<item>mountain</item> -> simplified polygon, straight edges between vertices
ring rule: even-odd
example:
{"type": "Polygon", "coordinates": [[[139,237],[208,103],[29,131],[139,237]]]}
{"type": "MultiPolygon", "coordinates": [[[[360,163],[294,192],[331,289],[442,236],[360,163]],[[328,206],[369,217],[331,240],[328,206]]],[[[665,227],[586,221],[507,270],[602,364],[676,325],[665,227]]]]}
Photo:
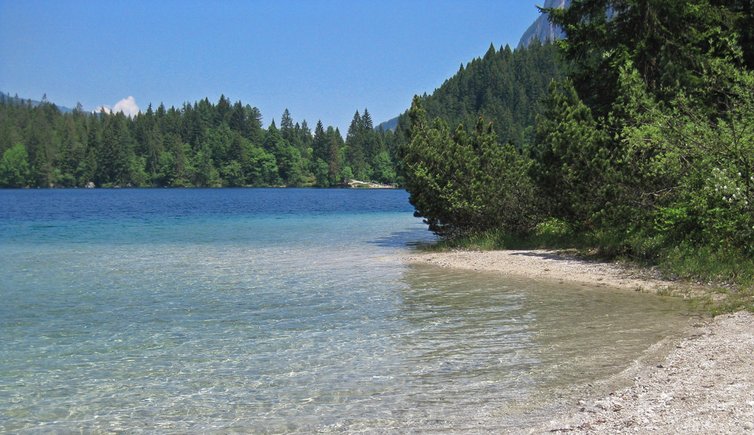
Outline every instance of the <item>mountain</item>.
{"type": "Polygon", "coordinates": [[[383,122],[379,124],[375,127],[375,130],[380,131],[378,130],[389,131],[395,131],[398,125],[399,120],[400,116],[397,116],[387,121],[383,122]]]}
{"type": "MultiPolygon", "coordinates": [[[[561,29],[549,22],[548,14],[542,13],[538,19],[526,30],[520,40],[518,47],[528,47],[535,39],[542,43],[551,42],[558,39],[561,39],[564,35],[561,29]]],[[[571,0],[546,0],[544,8],[566,8],[570,6],[571,0]]]]}
{"type": "MultiPolygon", "coordinates": [[[[519,42],[518,49],[529,47],[535,41],[542,43],[551,42],[564,36],[563,32],[556,26],[552,25],[549,21],[548,14],[543,13],[524,33],[519,42]]],[[[394,131],[400,126],[399,121],[403,115],[401,115],[384,122],[376,126],[377,131],[381,128],[385,131],[394,131]]],[[[545,0],[544,8],[564,8],[570,6],[572,0],[545,0]]],[[[548,64],[543,73],[548,79],[558,75],[555,71],[559,68],[548,64]]],[[[466,111],[475,114],[480,111],[481,107],[467,107],[466,111]]],[[[461,121],[462,116],[451,116],[451,121],[456,122],[461,121]]],[[[501,74],[501,71],[496,71],[500,79],[511,74],[501,74]]],[[[466,90],[476,94],[480,89],[467,89],[466,90]]],[[[529,81],[524,77],[518,77],[524,81],[529,81]]],[[[432,115],[442,115],[439,112],[432,115]]],[[[505,101],[508,97],[502,97],[505,101]]],[[[469,118],[465,119],[468,123],[469,118]]],[[[493,119],[498,117],[492,116],[493,119]]],[[[524,118],[528,118],[527,114],[524,118]]]]}
{"type": "MultiPolygon", "coordinates": [[[[28,104],[32,107],[36,107],[43,103],[35,100],[25,99],[17,96],[11,96],[10,94],[0,91],[0,103],[4,104],[7,103],[15,105],[28,104]]],[[[61,113],[68,113],[73,112],[73,109],[67,107],[55,105],[61,113]]]]}

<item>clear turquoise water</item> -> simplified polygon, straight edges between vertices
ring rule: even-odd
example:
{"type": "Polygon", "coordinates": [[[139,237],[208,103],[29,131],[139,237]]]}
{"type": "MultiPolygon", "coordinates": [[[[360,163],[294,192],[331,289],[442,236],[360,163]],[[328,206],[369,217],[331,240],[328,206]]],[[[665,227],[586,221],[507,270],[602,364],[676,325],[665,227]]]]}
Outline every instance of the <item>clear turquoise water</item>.
{"type": "Polygon", "coordinates": [[[629,293],[525,281],[402,264],[398,256],[433,238],[413,215],[404,191],[258,189],[198,190],[54,190],[0,191],[0,432],[143,431],[176,432],[278,432],[418,430],[503,430],[530,424],[544,413],[560,388],[613,373],[662,335],[684,323],[686,309],[677,301],[629,293]]]}

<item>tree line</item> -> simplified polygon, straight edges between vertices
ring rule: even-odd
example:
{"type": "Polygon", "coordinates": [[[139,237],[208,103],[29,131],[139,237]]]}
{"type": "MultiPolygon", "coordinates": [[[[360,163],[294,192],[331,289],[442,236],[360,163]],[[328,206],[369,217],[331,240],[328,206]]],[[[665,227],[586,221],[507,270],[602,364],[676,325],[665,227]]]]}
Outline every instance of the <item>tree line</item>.
{"type": "Polygon", "coordinates": [[[318,122],[312,131],[306,121],[294,122],[288,110],[283,113],[277,126],[274,120],[263,129],[261,112],[256,108],[221,96],[216,104],[204,99],[193,104],[186,103],[180,108],[159,106],[155,111],[150,104],[146,111],[130,118],[120,113],[85,113],[80,106],[69,113],[63,113],[44,99],[40,104],[9,97],[0,101],[0,187],[83,187],[92,184],[99,187],[127,187],[313,186],[322,187],[339,186],[353,178],[384,183],[396,183],[394,136],[392,132],[375,131],[369,110],[356,113],[344,139],[339,129],[318,122]]]}
{"type": "Polygon", "coordinates": [[[423,216],[434,231],[447,237],[485,232],[497,234],[501,240],[581,240],[607,255],[620,255],[653,262],[676,264],[676,270],[688,268],[690,274],[712,274],[736,280],[754,271],[754,47],[754,3],[750,0],[574,0],[567,10],[548,10],[552,21],[563,29],[567,37],[555,46],[564,62],[564,77],[553,79],[533,121],[519,134],[488,112],[478,111],[475,121],[436,115],[425,97],[416,96],[408,115],[406,140],[399,145],[400,165],[417,214],[423,216]]]}
{"type": "MultiPolygon", "coordinates": [[[[63,113],[44,98],[39,103],[3,95],[0,99],[0,187],[82,187],[92,183],[96,186],[175,187],[202,186],[338,186],[351,179],[401,185],[403,179],[397,172],[396,150],[409,140],[409,113],[401,115],[396,131],[375,130],[369,111],[356,112],[344,138],[338,129],[317,123],[313,132],[306,121],[295,122],[287,110],[265,129],[258,109],[238,102],[232,103],[223,95],[216,104],[206,99],[177,108],[150,107],[132,119],[120,114],[86,113],[81,106],[63,113]]],[[[563,76],[563,65],[554,46],[533,44],[529,49],[513,51],[510,47],[490,47],[485,55],[469,62],[432,94],[422,96],[422,102],[431,116],[445,119],[452,124],[472,125],[479,114],[492,121],[499,139],[520,146],[532,137],[534,119],[541,106],[551,80],[563,76]]]]}

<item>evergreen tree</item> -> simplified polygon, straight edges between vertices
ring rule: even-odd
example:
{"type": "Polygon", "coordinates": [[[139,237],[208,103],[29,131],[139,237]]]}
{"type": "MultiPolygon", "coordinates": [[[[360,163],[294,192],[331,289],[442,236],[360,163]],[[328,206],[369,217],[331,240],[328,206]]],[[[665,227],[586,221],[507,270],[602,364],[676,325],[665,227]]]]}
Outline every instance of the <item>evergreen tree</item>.
{"type": "Polygon", "coordinates": [[[609,170],[609,162],[614,158],[608,147],[608,137],[599,127],[590,110],[578,97],[574,88],[570,81],[552,83],[550,96],[546,104],[547,109],[537,118],[535,144],[530,151],[534,162],[531,173],[545,199],[549,214],[568,221],[589,224],[594,214],[603,208],[610,195],[605,179],[609,170]]]}
{"type": "Polygon", "coordinates": [[[229,122],[232,110],[230,102],[224,95],[221,95],[219,99],[217,104],[214,109],[215,114],[213,127],[219,127],[221,124],[229,122]]]}
{"type": "MultiPolygon", "coordinates": [[[[470,127],[476,125],[479,114],[491,122],[501,144],[512,142],[518,147],[523,147],[532,141],[532,128],[536,115],[542,111],[542,101],[547,97],[550,81],[564,77],[565,67],[558,54],[558,48],[552,44],[540,45],[536,43],[527,48],[514,51],[506,46],[497,51],[493,45],[482,58],[477,58],[459,68],[458,72],[430,95],[421,97],[422,103],[430,118],[441,117],[450,125],[463,124],[470,127]]],[[[407,142],[410,135],[408,118],[406,114],[400,116],[393,140],[394,148],[407,142]]]]}
{"type": "Polygon", "coordinates": [[[315,128],[314,135],[312,143],[312,159],[317,160],[328,161],[330,157],[328,140],[325,131],[324,127],[321,121],[318,121],[315,128]]]}
{"type": "Polygon", "coordinates": [[[368,157],[366,149],[369,139],[369,133],[365,127],[365,122],[357,110],[349,127],[346,139],[346,164],[350,167],[354,177],[360,180],[367,180],[371,178],[371,168],[368,163],[368,157]]]}
{"type": "Polygon", "coordinates": [[[221,183],[217,169],[212,158],[212,151],[208,145],[204,145],[195,155],[193,161],[193,166],[195,170],[193,173],[193,184],[197,186],[208,187],[221,187],[221,183]]]}
{"type": "Polygon", "coordinates": [[[594,237],[603,252],[655,260],[679,255],[730,258],[748,258],[754,245],[752,221],[752,138],[751,123],[742,120],[754,114],[754,77],[749,69],[746,22],[751,2],[694,0],[688,1],[624,0],[620,1],[574,0],[568,11],[552,11],[553,21],[563,26],[568,38],[562,44],[566,58],[572,62],[573,89],[567,84],[555,90],[550,101],[551,109],[537,123],[533,176],[548,199],[557,205],[551,213],[594,237]]]}
{"type": "Polygon", "coordinates": [[[481,230],[498,229],[511,233],[524,234],[533,228],[537,215],[535,189],[527,173],[530,163],[520,152],[510,145],[500,147],[492,126],[480,118],[473,133],[469,134],[461,125],[451,134],[447,124],[440,117],[430,124],[419,97],[415,97],[409,115],[411,119],[411,141],[400,149],[401,163],[410,197],[410,201],[416,209],[416,215],[424,217],[431,230],[441,235],[450,236],[481,230]]]}
{"type": "MultiPolygon", "coordinates": [[[[344,173],[345,149],[340,132],[319,122],[313,135],[306,121],[295,123],[286,109],[281,120],[281,130],[272,122],[266,132],[262,127],[262,116],[258,109],[238,102],[233,104],[223,95],[215,105],[206,98],[178,108],[160,104],[155,111],[150,104],[146,111],[130,119],[120,114],[87,114],[80,108],[70,113],[61,113],[53,104],[47,103],[33,107],[30,101],[3,98],[0,102],[0,156],[20,142],[24,144],[29,168],[27,184],[31,186],[85,186],[92,181],[98,186],[223,186],[315,185],[326,187],[341,183],[344,176],[352,177],[352,172],[344,173]]],[[[379,162],[384,166],[384,155],[379,162]]]]}
{"type": "Polygon", "coordinates": [[[285,140],[289,143],[294,143],[294,123],[287,108],[286,108],[281,118],[280,128],[280,132],[284,140],[285,140]]]}
{"type": "Polygon", "coordinates": [[[345,144],[339,130],[329,127],[326,133],[327,149],[327,160],[328,168],[329,186],[333,186],[342,184],[353,177],[353,173],[343,173],[342,170],[344,157],[343,153],[345,149],[345,144]]]}
{"type": "Polygon", "coordinates": [[[651,94],[661,99],[670,99],[681,93],[696,95],[715,108],[719,95],[710,94],[702,76],[712,69],[715,60],[730,59],[737,57],[736,39],[732,39],[731,25],[722,8],[714,6],[707,0],[574,0],[568,9],[548,10],[552,21],[562,27],[568,37],[561,44],[565,57],[574,64],[572,79],[579,95],[598,117],[607,115],[618,96],[620,68],[629,61],[634,65],[651,94]]]}
{"type": "Polygon", "coordinates": [[[103,126],[103,134],[100,148],[97,155],[97,171],[95,175],[97,185],[107,185],[124,186],[129,184],[131,180],[130,173],[130,148],[131,144],[129,132],[125,128],[125,117],[123,114],[107,117],[103,126]]]}

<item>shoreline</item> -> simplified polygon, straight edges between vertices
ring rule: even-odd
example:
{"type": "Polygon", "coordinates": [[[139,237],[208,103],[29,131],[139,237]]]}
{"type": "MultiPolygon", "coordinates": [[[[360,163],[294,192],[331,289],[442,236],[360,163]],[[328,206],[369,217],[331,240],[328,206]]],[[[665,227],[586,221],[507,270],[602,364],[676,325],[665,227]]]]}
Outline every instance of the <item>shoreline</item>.
{"type": "Polygon", "coordinates": [[[574,283],[588,286],[603,287],[657,294],[679,296],[686,298],[707,294],[701,286],[694,285],[663,279],[658,272],[650,269],[642,269],[622,264],[581,258],[571,253],[553,250],[512,250],[478,251],[455,250],[444,252],[411,253],[403,257],[404,262],[410,264],[427,264],[439,267],[475,271],[495,272],[504,275],[539,280],[574,283]]]}
{"type": "Polygon", "coordinates": [[[618,375],[597,382],[597,388],[583,393],[572,403],[567,404],[568,411],[554,416],[547,422],[522,433],[590,434],[679,433],[705,434],[710,433],[733,434],[754,432],[754,373],[752,369],[754,350],[754,314],[745,312],[723,315],[694,325],[679,338],[662,340],[648,349],[618,375]],[[625,385],[617,388],[609,386],[625,385]]]}
{"type": "MultiPolygon", "coordinates": [[[[576,399],[562,405],[567,411],[552,416],[550,420],[534,428],[522,429],[520,433],[741,433],[754,432],[754,313],[739,312],[697,322],[678,337],[665,337],[639,355],[622,372],[582,389],[577,388],[576,399]]],[[[484,271],[525,278],[677,296],[686,298],[708,294],[702,287],[662,279],[656,272],[614,263],[586,260],[563,252],[543,250],[512,250],[508,251],[460,251],[409,254],[402,259],[406,264],[421,264],[472,271],[484,271]]]]}

